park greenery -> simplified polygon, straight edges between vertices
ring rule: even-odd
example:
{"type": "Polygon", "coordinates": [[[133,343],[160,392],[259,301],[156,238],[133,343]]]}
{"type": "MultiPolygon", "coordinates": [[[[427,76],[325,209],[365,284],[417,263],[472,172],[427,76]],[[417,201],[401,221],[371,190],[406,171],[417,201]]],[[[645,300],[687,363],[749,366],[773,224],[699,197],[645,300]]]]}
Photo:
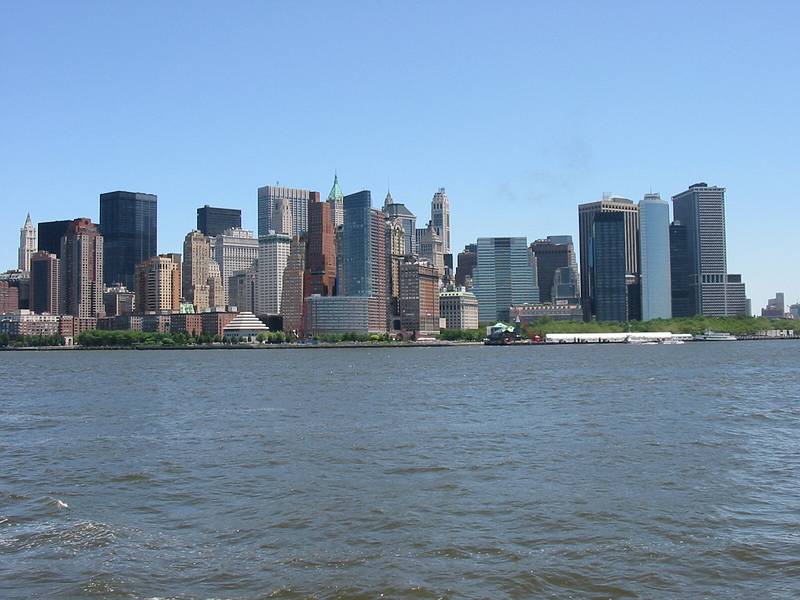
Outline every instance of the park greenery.
{"type": "Polygon", "coordinates": [[[221,337],[208,335],[192,336],[180,332],[170,333],[133,331],[127,330],[89,330],[80,334],[76,340],[77,344],[86,347],[149,347],[162,346],[177,347],[207,344],[221,341],[221,337]]]}
{"type": "MultiPolygon", "coordinates": [[[[549,333],[609,333],[669,331],[673,333],[698,334],[708,330],[730,333],[739,336],[753,335],[766,330],[791,330],[800,336],[800,320],[771,320],[761,317],[712,317],[697,316],[686,318],[660,319],[645,321],[633,321],[626,323],[593,321],[588,323],[547,319],[538,320],[523,327],[524,337],[544,336],[549,333]]],[[[236,340],[210,335],[193,336],[185,333],[147,332],[124,330],[91,330],[80,333],[75,343],[84,347],[130,348],[177,347],[200,346],[214,344],[234,345],[241,343],[236,340]]],[[[390,334],[349,333],[318,335],[313,342],[327,344],[350,343],[386,343],[396,341],[390,334]]],[[[0,334],[0,348],[64,346],[64,339],[58,335],[13,337],[7,334],[0,334]]],[[[470,330],[444,329],[438,334],[441,341],[480,341],[485,337],[483,329],[470,330]]],[[[260,333],[257,337],[257,342],[263,344],[282,344],[295,341],[290,335],[277,331],[260,333]]]]}
{"type": "Polygon", "coordinates": [[[670,332],[696,335],[708,330],[731,333],[738,336],[753,335],[762,331],[776,329],[793,330],[800,335],[800,320],[771,320],[761,317],[734,316],[728,317],[714,317],[696,316],[692,317],[667,319],[656,319],[648,321],[632,321],[627,323],[611,322],[596,322],[558,321],[550,319],[541,319],[526,325],[524,331],[530,337],[536,335],[543,336],[549,333],[602,333],[635,332],[670,332]]]}
{"type": "Polygon", "coordinates": [[[352,333],[332,334],[328,334],[320,335],[315,338],[318,342],[325,343],[360,342],[362,343],[373,342],[392,342],[393,340],[389,334],[366,334],[351,332],[352,333]]]}
{"type": "Polygon", "coordinates": [[[476,329],[462,330],[464,329],[445,329],[440,331],[439,339],[445,341],[466,341],[475,342],[483,340],[485,336],[482,330],[476,329]]]}
{"type": "Polygon", "coordinates": [[[0,335],[0,347],[38,347],[61,346],[65,343],[60,335],[21,336],[17,337],[12,337],[4,333],[0,335]]]}

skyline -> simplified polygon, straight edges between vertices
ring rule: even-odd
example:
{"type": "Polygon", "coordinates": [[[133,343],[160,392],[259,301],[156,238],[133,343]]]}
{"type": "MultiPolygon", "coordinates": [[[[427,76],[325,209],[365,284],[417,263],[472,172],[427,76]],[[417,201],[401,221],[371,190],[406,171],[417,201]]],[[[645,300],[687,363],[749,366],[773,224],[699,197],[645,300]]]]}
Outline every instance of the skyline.
{"type": "Polygon", "coordinates": [[[603,11],[574,4],[459,9],[453,2],[399,9],[388,5],[276,7],[243,4],[230,11],[202,3],[191,13],[153,3],[124,7],[83,3],[70,7],[44,3],[35,7],[9,6],[0,29],[0,50],[14,59],[0,69],[7,92],[0,100],[7,143],[0,148],[0,197],[4,210],[0,269],[15,268],[18,234],[28,211],[35,222],[82,217],[99,221],[98,195],[120,189],[159,195],[159,252],[180,252],[184,235],[195,226],[196,209],[204,205],[243,209],[243,227],[256,231],[257,188],[276,184],[328,193],[336,170],[346,194],[371,189],[375,207],[381,204],[389,180],[394,201],[405,203],[424,227],[432,194],[445,186],[451,203],[453,254],[479,237],[571,235],[578,242],[577,204],[599,200],[605,191],[638,201],[651,190],[667,200],[699,181],[726,188],[728,271],[743,274],[755,313],[779,290],[793,303],[800,298],[796,266],[800,253],[792,240],[791,197],[800,182],[796,169],[798,51],[789,26],[800,10],[789,4],[723,11],[723,4],[684,11],[620,4],[603,11]],[[156,40],[155,44],[117,44],[133,33],[156,40]],[[623,38],[619,31],[643,32],[623,38]]]}

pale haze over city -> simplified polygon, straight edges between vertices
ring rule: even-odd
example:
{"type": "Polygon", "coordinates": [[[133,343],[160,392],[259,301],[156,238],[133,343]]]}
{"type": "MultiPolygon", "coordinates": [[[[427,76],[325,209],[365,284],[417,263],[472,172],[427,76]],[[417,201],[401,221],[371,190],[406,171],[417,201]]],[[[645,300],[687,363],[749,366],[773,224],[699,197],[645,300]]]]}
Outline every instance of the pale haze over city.
{"type": "MultiPolygon", "coordinates": [[[[0,147],[0,201],[5,208],[1,237],[15,240],[29,210],[34,222],[87,216],[97,220],[97,195],[119,189],[159,194],[159,252],[177,251],[201,204],[243,208],[244,227],[255,228],[257,187],[275,183],[327,192],[336,170],[346,193],[367,187],[380,202],[388,184],[395,199],[421,213],[438,187],[446,187],[452,203],[454,250],[484,235],[525,235],[531,240],[554,233],[577,234],[576,205],[613,193],[638,201],[651,189],[668,199],[699,180],[726,188],[729,270],[743,273],[754,312],[779,289],[790,302],[800,298],[793,197],[799,186],[797,145],[800,56],[794,30],[800,8],[792,2],[732,5],[724,2],[658,5],[518,2],[502,6],[455,2],[419,3],[308,3],[282,5],[258,2],[170,4],[151,2],[129,3],[5,3],[0,24],[0,52],[7,58],[0,67],[3,143],[0,147]]],[[[1,245],[0,260],[9,269],[16,263],[16,244],[1,245]]]]}

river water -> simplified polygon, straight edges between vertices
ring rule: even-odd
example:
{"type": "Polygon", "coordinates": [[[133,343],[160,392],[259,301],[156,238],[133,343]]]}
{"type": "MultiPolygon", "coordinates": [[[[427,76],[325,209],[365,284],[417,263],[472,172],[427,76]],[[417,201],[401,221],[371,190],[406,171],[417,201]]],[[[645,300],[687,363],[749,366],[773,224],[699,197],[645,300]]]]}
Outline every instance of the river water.
{"type": "Polygon", "coordinates": [[[800,594],[800,344],[793,342],[738,342],[670,346],[492,347],[231,351],[4,352],[0,362],[0,598],[332,598],[797,598],[800,594]]]}

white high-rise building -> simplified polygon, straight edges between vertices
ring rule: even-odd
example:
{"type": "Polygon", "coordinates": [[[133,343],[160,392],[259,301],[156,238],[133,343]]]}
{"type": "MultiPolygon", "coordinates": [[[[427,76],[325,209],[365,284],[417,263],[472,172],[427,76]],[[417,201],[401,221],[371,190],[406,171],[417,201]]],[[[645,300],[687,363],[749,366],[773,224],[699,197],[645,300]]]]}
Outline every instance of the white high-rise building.
{"type": "Polygon", "coordinates": [[[426,228],[420,228],[416,229],[416,245],[417,251],[420,257],[428,260],[437,270],[440,278],[444,273],[444,246],[443,241],[438,229],[434,226],[432,222],[429,222],[426,228]]]}
{"type": "Polygon", "coordinates": [[[431,220],[433,225],[442,241],[443,255],[451,254],[451,240],[450,213],[449,200],[444,188],[440,188],[434,195],[431,204],[431,220]]]}
{"type": "Polygon", "coordinates": [[[670,211],[668,203],[660,198],[659,193],[649,193],[639,202],[641,287],[642,320],[660,319],[668,319],[672,317],[671,302],[670,255],[669,224],[670,211]]]}
{"type": "Polygon", "coordinates": [[[300,236],[308,230],[308,205],[311,195],[310,190],[273,186],[265,186],[258,189],[258,233],[259,237],[267,235],[272,231],[279,232],[273,221],[274,207],[278,199],[282,199],[288,202],[290,208],[292,229],[289,235],[300,236]]]}
{"type": "Polygon", "coordinates": [[[249,270],[258,257],[259,249],[259,244],[252,231],[236,228],[225,229],[222,234],[218,235],[214,246],[214,257],[220,269],[221,278],[225,296],[224,304],[230,304],[229,279],[236,272],[249,270]]]}
{"type": "Polygon", "coordinates": [[[35,228],[32,223],[29,213],[23,226],[20,230],[20,241],[18,259],[18,267],[19,271],[30,272],[30,263],[32,255],[37,251],[37,233],[35,228]]]}
{"type": "Polygon", "coordinates": [[[276,233],[293,236],[293,223],[292,204],[285,198],[279,197],[274,200],[272,207],[272,213],[270,221],[270,229],[276,233]]]}
{"type": "Polygon", "coordinates": [[[281,301],[283,289],[283,276],[291,250],[292,236],[271,232],[266,235],[259,237],[259,246],[256,303],[256,315],[276,315],[281,313],[281,301]]]}

